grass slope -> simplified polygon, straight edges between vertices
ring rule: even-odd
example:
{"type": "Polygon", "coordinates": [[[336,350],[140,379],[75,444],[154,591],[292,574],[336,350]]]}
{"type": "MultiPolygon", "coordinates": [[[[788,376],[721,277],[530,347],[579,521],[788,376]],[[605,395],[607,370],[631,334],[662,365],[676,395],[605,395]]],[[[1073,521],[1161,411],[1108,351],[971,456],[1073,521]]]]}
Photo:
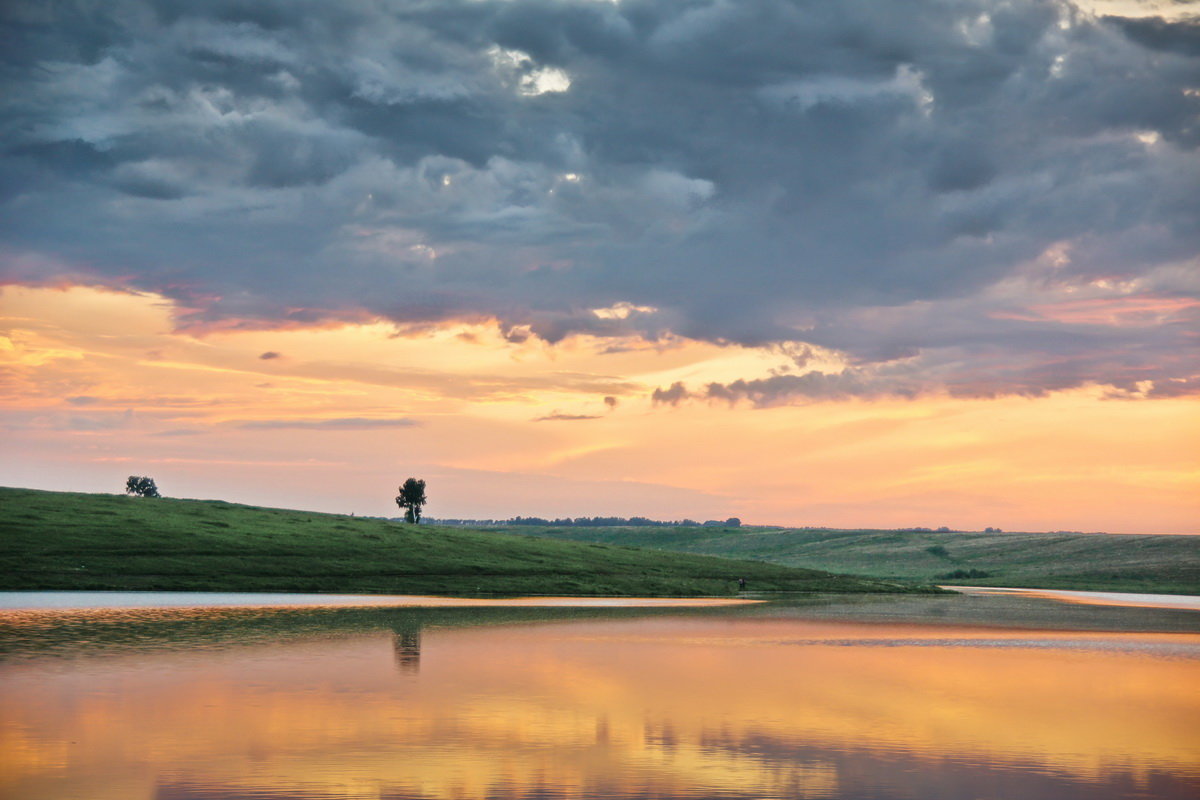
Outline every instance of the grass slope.
{"type": "Polygon", "coordinates": [[[846,592],[907,591],[905,586],[765,563],[735,562],[716,558],[440,527],[406,525],[383,520],[236,505],[217,501],[160,499],[0,488],[0,589],[282,591],[445,594],[716,595],[733,593],[737,577],[744,576],[755,591],[846,592]]]}
{"type": "Polygon", "coordinates": [[[1195,594],[1200,594],[1200,536],[1027,533],[999,533],[796,530],[711,528],[520,528],[525,533],[565,540],[597,542],[760,561],[896,580],[931,583],[1195,594]]]}

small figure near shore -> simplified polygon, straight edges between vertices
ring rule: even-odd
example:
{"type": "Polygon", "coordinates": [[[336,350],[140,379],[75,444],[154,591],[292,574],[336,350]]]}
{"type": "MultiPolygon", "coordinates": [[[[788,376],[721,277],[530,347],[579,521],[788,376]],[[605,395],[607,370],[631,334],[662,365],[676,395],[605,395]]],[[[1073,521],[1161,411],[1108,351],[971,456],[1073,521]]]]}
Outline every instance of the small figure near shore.
{"type": "Polygon", "coordinates": [[[746,579],[743,577],[739,577],[738,582],[738,587],[739,591],[744,591],[746,587],[747,583],[746,579]]]}

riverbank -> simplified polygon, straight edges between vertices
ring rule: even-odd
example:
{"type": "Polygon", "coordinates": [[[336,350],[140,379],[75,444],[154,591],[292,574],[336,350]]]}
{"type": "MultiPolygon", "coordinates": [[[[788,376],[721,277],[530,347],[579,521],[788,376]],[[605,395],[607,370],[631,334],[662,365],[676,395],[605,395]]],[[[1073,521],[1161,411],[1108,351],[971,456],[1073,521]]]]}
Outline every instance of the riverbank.
{"type": "Polygon", "coordinates": [[[0,612],[38,611],[45,612],[192,609],[237,609],[450,608],[710,608],[760,603],[764,600],[735,597],[529,597],[495,598],[409,595],[195,592],[45,591],[0,591],[0,612]]]}
{"type": "Polygon", "coordinates": [[[0,488],[0,590],[61,590],[299,592],[428,595],[721,596],[736,594],[738,577],[754,592],[938,592],[933,588],[763,563],[424,525],[408,525],[387,520],[246,506],[221,502],[0,488]]]}
{"type": "Polygon", "coordinates": [[[600,528],[543,526],[517,529],[525,533],[568,541],[595,542],[752,560],[897,581],[985,586],[1144,593],[1200,595],[1200,536],[1070,533],[793,529],[756,527],[600,528]]]}

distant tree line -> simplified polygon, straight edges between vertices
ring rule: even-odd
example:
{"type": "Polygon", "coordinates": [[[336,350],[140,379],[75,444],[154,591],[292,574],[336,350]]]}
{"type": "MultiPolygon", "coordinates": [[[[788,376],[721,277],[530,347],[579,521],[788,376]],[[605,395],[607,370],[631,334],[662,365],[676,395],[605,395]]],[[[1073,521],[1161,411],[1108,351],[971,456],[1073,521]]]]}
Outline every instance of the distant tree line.
{"type": "Polygon", "coordinates": [[[685,519],[673,521],[661,521],[639,516],[629,517],[604,517],[548,518],[516,516],[508,519],[496,520],[433,518],[426,518],[430,524],[477,527],[496,526],[595,527],[613,527],[618,526],[637,527],[741,527],[741,519],[735,517],[724,520],[709,520],[702,523],[691,519],[685,519]]]}

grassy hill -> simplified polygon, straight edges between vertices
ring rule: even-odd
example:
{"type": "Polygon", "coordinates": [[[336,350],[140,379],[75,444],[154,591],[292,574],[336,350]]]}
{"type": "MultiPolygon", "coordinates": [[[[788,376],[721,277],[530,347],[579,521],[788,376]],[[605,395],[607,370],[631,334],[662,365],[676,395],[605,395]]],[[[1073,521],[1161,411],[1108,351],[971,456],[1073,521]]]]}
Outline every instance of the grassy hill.
{"type": "Polygon", "coordinates": [[[911,591],[904,585],[763,563],[736,562],[706,556],[656,552],[602,544],[562,541],[512,534],[397,523],[384,520],[236,505],[218,501],[162,499],[0,488],[0,589],[282,591],[443,594],[718,595],[734,593],[739,575],[756,591],[841,592],[911,591]]]}
{"type": "Polygon", "coordinates": [[[1200,536],[1086,534],[1070,533],[1003,533],[862,531],[753,528],[546,528],[516,528],[528,534],[582,542],[597,542],[760,561],[896,580],[927,583],[1200,594],[1200,536]]]}

